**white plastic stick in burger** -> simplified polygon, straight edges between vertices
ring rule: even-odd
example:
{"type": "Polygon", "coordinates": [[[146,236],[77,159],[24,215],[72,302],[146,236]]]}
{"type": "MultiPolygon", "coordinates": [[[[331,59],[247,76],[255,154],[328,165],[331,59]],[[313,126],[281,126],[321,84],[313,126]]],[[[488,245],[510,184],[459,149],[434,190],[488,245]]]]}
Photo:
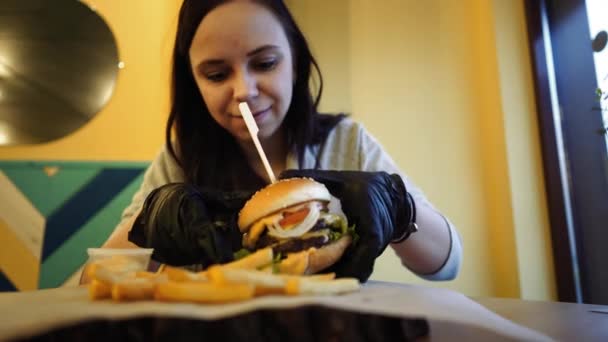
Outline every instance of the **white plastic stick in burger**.
{"type": "Polygon", "coordinates": [[[275,183],[276,179],[272,169],[269,163],[258,138],[258,133],[259,129],[251,112],[246,102],[241,102],[239,105],[239,109],[254,143],[258,153],[262,161],[271,183],[275,183]]]}

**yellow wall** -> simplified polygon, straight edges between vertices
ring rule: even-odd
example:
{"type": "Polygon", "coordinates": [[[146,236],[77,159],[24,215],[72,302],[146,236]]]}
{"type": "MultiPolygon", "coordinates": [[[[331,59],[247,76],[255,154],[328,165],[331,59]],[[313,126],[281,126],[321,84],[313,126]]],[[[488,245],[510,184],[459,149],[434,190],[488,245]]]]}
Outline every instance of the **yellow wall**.
{"type": "MultiPolygon", "coordinates": [[[[464,246],[464,265],[458,280],[446,283],[425,282],[403,270],[390,249],[381,257],[373,275],[375,279],[409,282],[451,288],[473,296],[520,296],[530,299],[554,299],[555,291],[536,121],[522,1],[500,0],[383,0],[380,7],[376,1],[323,0],[287,1],[310,41],[326,79],[322,110],[350,112],[378,138],[404,171],[425,191],[427,195],[458,227],[464,246]]],[[[178,1],[118,0],[103,1],[86,0],[95,5],[115,33],[125,68],[120,71],[116,90],[108,106],[87,125],[72,135],[48,144],[22,147],[0,147],[0,159],[125,160],[150,160],[162,144],[168,103],[168,70],[178,1]]]]}
{"type": "Polygon", "coordinates": [[[114,94],[107,106],[83,127],[68,136],[53,142],[37,145],[13,147],[0,147],[0,159],[73,160],[150,160],[160,148],[164,141],[164,126],[167,114],[168,102],[168,83],[169,59],[177,16],[178,1],[118,0],[86,0],[85,3],[92,5],[107,22],[114,34],[117,41],[120,59],[125,63],[125,68],[120,70],[114,94]]]}
{"type": "Polygon", "coordinates": [[[555,292],[542,173],[522,1],[488,0],[382,0],[382,6],[373,1],[321,0],[287,1],[306,34],[319,61],[326,80],[326,90],[322,110],[349,112],[377,136],[405,173],[413,179],[442,211],[449,216],[460,232],[464,247],[463,271],[456,281],[445,283],[429,283],[405,272],[390,249],[380,259],[373,275],[374,279],[409,282],[451,288],[469,295],[519,297],[534,299],[555,299],[555,292]]]}

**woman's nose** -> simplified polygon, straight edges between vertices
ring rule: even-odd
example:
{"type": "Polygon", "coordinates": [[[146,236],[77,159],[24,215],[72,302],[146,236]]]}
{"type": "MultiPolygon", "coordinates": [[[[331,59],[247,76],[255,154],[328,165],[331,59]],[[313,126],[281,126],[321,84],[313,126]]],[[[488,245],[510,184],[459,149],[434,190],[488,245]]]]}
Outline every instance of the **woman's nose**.
{"type": "Polygon", "coordinates": [[[234,91],[234,95],[235,99],[239,102],[243,102],[251,99],[256,97],[259,93],[257,85],[257,81],[255,76],[247,72],[243,72],[235,78],[234,91]]]}

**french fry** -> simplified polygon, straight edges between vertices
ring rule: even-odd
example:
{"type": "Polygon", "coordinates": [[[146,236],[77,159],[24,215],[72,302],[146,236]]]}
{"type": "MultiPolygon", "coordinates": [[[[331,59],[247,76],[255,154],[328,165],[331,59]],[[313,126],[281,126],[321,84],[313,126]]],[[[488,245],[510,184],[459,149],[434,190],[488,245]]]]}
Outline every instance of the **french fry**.
{"type": "MultiPolygon", "coordinates": [[[[284,293],[288,295],[311,294],[323,294],[322,291],[336,291],[339,289],[335,289],[330,286],[322,286],[325,284],[336,282],[335,277],[335,273],[328,273],[330,274],[325,274],[305,276],[284,276],[286,280],[284,291],[284,293]],[[313,283],[323,283],[320,285],[316,285],[313,283]]],[[[345,292],[349,292],[346,289],[345,292]]]]}
{"type": "Polygon", "coordinates": [[[281,295],[285,294],[284,287],[279,288],[273,287],[268,287],[261,285],[256,285],[255,288],[255,296],[277,295],[281,295]]]}
{"type": "Polygon", "coordinates": [[[273,257],[273,253],[272,248],[268,247],[267,248],[261,249],[249,255],[238,260],[236,260],[226,264],[223,264],[222,267],[231,268],[254,269],[260,268],[272,263],[273,257]]]}
{"type": "Polygon", "coordinates": [[[292,277],[287,280],[285,288],[285,293],[289,295],[329,295],[340,294],[359,290],[360,284],[358,280],[354,278],[342,278],[329,281],[317,281],[308,279],[301,277],[292,277]]]}
{"type": "Polygon", "coordinates": [[[169,281],[169,279],[168,275],[163,273],[159,274],[160,273],[142,272],[136,272],[135,275],[135,279],[144,279],[153,282],[157,284],[159,283],[163,283],[169,281]]]}
{"type": "Polygon", "coordinates": [[[274,273],[274,269],[273,264],[269,264],[269,265],[264,266],[258,270],[262,272],[271,274],[274,273]]]}
{"type": "Polygon", "coordinates": [[[210,281],[216,284],[220,285],[226,283],[226,280],[224,275],[224,271],[220,265],[214,265],[210,267],[206,270],[206,274],[210,281]]]}
{"type": "Polygon", "coordinates": [[[94,278],[95,272],[98,265],[97,263],[92,263],[85,265],[85,266],[84,270],[86,278],[93,280],[94,278]]]}
{"type": "Polygon", "coordinates": [[[309,264],[309,257],[310,253],[314,251],[314,248],[311,249],[295,253],[288,254],[287,258],[283,260],[279,263],[279,272],[283,274],[303,275],[307,272],[309,264]]]}
{"type": "MultiPolygon", "coordinates": [[[[135,278],[156,279],[154,278],[156,278],[160,276],[161,275],[153,272],[143,271],[138,271],[136,272],[135,273],[135,278]]],[[[164,276],[166,276],[165,274],[164,276]]]]}
{"type": "Polygon", "coordinates": [[[292,278],[303,279],[309,281],[331,281],[335,279],[335,273],[327,273],[323,274],[303,275],[278,274],[278,276],[284,277],[286,280],[292,278]]]}
{"type": "Polygon", "coordinates": [[[295,277],[290,277],[292,278],[287,278],[286,281],[284,290],[285,294],[290,295],[298,295],[300,292],[300,279],[295,277]]]}
{"type": "Polygon", "coordinates": [[[213,266],[208,269],[208,273],[212,282],[218,285],[227,284],[251,284],[255,286],[255,296],[274,294],[283,294],[285,285],[286,278],[282,276],[264,272],[263,271],[246,269],[232,269],[219,266],[213,266]]]}
{"type": "Polygon", "coordinates": [[[158,284],[159,283],[150,279],[140,278],[133,278],[124,280],[113,285],[111,291],[112,299],[118,301],[131,301],[152,299],[154,295],[154,291],[158,284]]]}
{"type": "Polygon", "coordinates": [[[166,274],[170,281],[181,282],[204,282],[208,281],[208,276],[207,278],[206,272],[199,272],[195,273],[187,270],[175,267],[169,266],[165,266],[160,274],[166,274]]]}
{"type": "Polygon", "coordinates": [[[261,286],[273,288],[280,288],[284,286],[285,278],[279,275],[271,274],[256,270],[234,269],[226,269],[220,268],[217,270],[221,271],[224,282],[231,283],[249,283],[257,286],[261,286]]]}
{"type": "Polygon", "coordinates": [[[335,273],[322,274],[316,275],[296,275],[272,274],[257,270],[239,269],[232,269],[223,267],[215,264],[207,269],[210,280],[217,285],[228,284],[252,284],[256,286],[255,295],[284,294],[296,295],[304,292],[308,294],[322,293],[325,291],[338,291],[333,288],[326,290],[326,287],[308,286],[308,282],[332,282],[335,277],[335,273]],[[302,289],[299,282],[304,281],[304,286],[302,289]]]}
{"type": "Polygon", "coordinates": [[[333,273],[318,274],[305,276],[305,280],[306,279],[313,281],[330,281],[335,279],[335,273],[331,272],[333,273]]]}
{"type": "Polygon", "coordinates": [[[156,300],[176,302],[218,303],[238,301],[250,299],[254,297],[255,286],[251,284],[232,284],[218,285],[213,283],[177,282],[166,282],[168,283],[159,284],[155,290],[154,297],[156,300]]]}
{"type": "Polygon", "coordinates": [[[96,300],[110,298],[111,296],[111,285],[102,282],[94,278],[88,285],[88,292],[90,300],[96,300]]]}

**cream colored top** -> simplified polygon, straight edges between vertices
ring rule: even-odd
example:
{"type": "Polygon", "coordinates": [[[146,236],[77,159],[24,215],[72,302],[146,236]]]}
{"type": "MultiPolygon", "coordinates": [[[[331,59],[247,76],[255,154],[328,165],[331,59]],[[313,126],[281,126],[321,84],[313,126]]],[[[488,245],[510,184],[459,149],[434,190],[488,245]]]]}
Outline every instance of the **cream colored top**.
{"type": "MultiPolygon", "coordinates": [[[[378,141],[366,131],[362,125],[346,117],[329,134],[323,146],[315,146],[307,149],[301,169],[314,168],[317,162],[320,169],[331,170],[382,171],[399,174],[402,178],[408,191],[412,194],[417,207],[426,206],[437,211],[424,194],[397,166],[378,141]]],[[[124,210],[120,225],[137,213],[141,208],[146,197],[154,189],[168,183],[185,181],[182,170],[164,147],[146,171],[142,184],[139,189],[134,195],[131,204],[124,210]]],[[[452,224],[446,219],[451,236],[451,245],[448,257],[442,268],[435,273],[428,275],[417,274],[426,280],[442,280],[453,279],[458,272],[461,264],[462,250],[460,238],[452,224]]],[[[299,169],[296,153],[288,153],[286,164],[286,169],[299,169]]]]}

